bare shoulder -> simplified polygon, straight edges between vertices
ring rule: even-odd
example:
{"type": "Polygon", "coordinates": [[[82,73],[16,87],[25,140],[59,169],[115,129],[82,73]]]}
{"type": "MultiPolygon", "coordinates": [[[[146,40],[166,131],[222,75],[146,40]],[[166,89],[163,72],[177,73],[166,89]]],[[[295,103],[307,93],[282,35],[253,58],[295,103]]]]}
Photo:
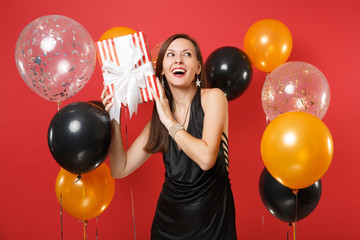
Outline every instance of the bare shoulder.
{"type": "Polygon", "coordinates": [[[210,89],[203,89],[201,93],[201,101],[202,107],[204,111],[205,116],[204,121],[204,133],[210,134],[210,136],[219,136],[220,139],[223,131],[226,135],[228,132],[228,102],[226,97],[224,93],[221,89],[217,88],[212,88],[210,89]]]}
{"type": "Polygon", "coordinates": [[[217,88],[203,88],[201,94],[202,104],[204,108],[209,104],[213,106],[215,105],[226,106],[228,105],[226,97],[224,93],[221,89],[217,88]]]}

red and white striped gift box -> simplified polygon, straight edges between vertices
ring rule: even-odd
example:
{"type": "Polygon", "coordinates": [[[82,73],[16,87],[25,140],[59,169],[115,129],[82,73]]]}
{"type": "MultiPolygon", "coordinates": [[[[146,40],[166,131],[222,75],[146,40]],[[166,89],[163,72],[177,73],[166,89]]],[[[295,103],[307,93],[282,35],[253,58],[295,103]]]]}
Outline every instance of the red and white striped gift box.
{"type": "MultiPolygon", "coordinates": [[[[119,50],[119,45],[126,37],[129,41],[131,47],[136,47],[140,49],[144,55],[136,64],[135,69],[147,63],[151,63],[151,59],[147,42],[145,37],[142,32],[138,32],[131,34],[122,36],[114,38],[96,42],[96,49],[98,54],[98,58],[101,68],[103,67],[104,63],[108,59],[113,62],[120,67],[119,55],[122,54],[119,50]]],[[[146,76],[146,88],[139,88],[141,98],[138,99],[138,103],[148,102],[154,100],[149,88],[155,89],[158,96],[159,96],[158,89],[154,86],[156,86],[155,75],[153,67],[151,65],[151,69],[148,69],[147,72],[152,72],[152,74],[146,76]]],[[[114,92],[114,84],[111,84],[109,88],[109,94],[114,92]]],[[[106,77],[104,69],[103,72],[104,81],[106,77]]],[[[123,107],[127,105],[122,104],[121,106],[123,107]]]]}

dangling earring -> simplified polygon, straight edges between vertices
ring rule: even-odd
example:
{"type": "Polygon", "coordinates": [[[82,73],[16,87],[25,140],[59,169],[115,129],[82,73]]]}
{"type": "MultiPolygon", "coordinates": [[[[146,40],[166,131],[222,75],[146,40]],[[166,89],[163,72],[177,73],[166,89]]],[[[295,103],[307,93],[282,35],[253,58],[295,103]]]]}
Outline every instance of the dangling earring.
{"type": "Polygon", "coordinates": [[[165,87],[164,80],[164,75],[162,75],[161,78],[161,83],[163,87],[165,87]]]}
{"type": "Polygon", "coordinates": [[[201,86],[201,82],[199,78],[199,74],[197,74],[196,86],[199,87],[201,86]]]}

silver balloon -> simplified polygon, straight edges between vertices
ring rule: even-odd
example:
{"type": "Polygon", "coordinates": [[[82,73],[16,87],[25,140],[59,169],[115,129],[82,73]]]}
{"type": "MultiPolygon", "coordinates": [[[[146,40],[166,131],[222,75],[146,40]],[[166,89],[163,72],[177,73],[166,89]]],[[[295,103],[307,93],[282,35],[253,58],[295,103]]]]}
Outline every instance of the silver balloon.
{"type": "Polygon", "coordinates": [[[95,67],[96,61],[96,55],[94,43],[90,35],[84,27],[77,22],[68,17],[57,15],[49,15],[38,18],[25,27],[19,36],[16,44],[15,55],[15,59],[18,70],[23,80],[32,90],[45,99],[52,101],[62,101],[67,99],[74,95],[81,90],[90,79],[95,67]]]}

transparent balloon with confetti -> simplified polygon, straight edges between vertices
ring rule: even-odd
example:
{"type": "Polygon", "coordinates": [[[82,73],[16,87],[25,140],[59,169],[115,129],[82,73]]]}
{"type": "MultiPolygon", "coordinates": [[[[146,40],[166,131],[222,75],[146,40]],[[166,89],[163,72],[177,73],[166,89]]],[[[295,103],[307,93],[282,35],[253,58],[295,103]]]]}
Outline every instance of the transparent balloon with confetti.
{"type": "Polygon", "coordinates": [[[89,33],[82,25],[70,18],[59,15],[48,15],[36,19],[26,26],[20,34],[16,43],[15,56],[15,61],[19,72],[22,78],[29,88],[42,97],[50,101],[60,102],[69,98],[74,95],[82,89],[90,79],[95,67],[96,61],[96,55],[94,43],[89,33]]]}
{"type": "Polygon", "coordinates": [[[328,109],[330,101],[330,89],[327,80],[322,72],[317,68],[309,63],[298,61],[288,62],[279,66],[267,76],[263,86],[261,97],[263,109],[266,115],[270,121],[282,114],[287,112],[298,111],[307,112],[312,114],[321,119],[323,118],[328,109]]]}

